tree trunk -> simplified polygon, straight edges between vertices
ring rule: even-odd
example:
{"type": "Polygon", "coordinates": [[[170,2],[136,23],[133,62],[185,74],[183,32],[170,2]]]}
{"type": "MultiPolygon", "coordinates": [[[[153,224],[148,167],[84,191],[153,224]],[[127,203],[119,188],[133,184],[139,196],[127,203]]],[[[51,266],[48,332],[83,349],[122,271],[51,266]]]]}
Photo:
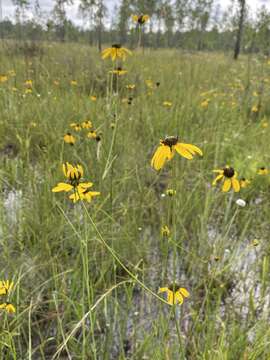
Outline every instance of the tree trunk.
{"type": "Polygon", "coordinates": [[[245,14],[245,10],[246,0],[239,0],[239,2],[241,6],[240,10],[240,14],[238,28],[237,35],[234,52],[234,59],[237,60],[240,52],[242,36],[243,32],[244,18],[245,14]]]}

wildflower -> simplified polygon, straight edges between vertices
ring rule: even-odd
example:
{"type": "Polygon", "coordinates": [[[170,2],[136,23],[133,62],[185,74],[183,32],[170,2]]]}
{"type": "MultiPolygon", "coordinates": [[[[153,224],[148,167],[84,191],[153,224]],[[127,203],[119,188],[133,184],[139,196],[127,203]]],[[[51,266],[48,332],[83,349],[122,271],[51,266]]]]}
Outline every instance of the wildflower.
{"type": "Polygon", "coordinates": [[[269,125],[270,124],[266,121],[263,121],[265,122],[261,122],[263,123],[261,124],[263,128],[267,128],[269,125]]]}
{"type": "Polygon", "coordinates": [[[170,231],[167,225],[166,225],[162,227],[161,230],[161,235],[164,237],[169,237],[170,235],[170,231]]]}
{"type": "Polygon", "coordinates": [[[236,200],[236,204],[241,207],[245,207],[246,205],[246,201],[242,199],[240,199],[240,198],[236,200]]]}
{"type": "Polygon", "coordinates": [[[258,239],[254,239],[253,241],[252,239],[251,246],[256,247],[259,245],[259,240],[258,239]]]}
{"type": "Polygon", "coordinates": [[[153,81],[149,79],[147,80],[145,80],[145,84],[146,84],[148,88],[153,89],[154,85],[153,86],[153,81]]]}
{"type": "Polygon", "coordinates": [[[33,85],[33,81],[31,80],[26,80],[24,84],[26,87],[32,87],[33,85]]]}
{"type": "Polygon", "coordinates": [[[130,85],[126,85],[126,87],[128,90],[132,90],[135,89],[136,85],[134,84],[128,84],[130,85]]]}
{"type": "Polygon", "coordinates": [[[0,75],[0,83],[4,83],[7,82],[8,78],[6,75],[0,75]]]}
{"type": "Polygon", "coordinates": [[[249,186],[251,182],[245,178],[241,178],[240,181],[240,186],[241,188],[245,188],[249,186]]]}
{"type": "Polygon", "coordinates": [[[176,194],[176,190],[172,189],[167,189],[166,192],[167,195],[172,197],[173,196],[176,194]]]}
{"type": "Polygon", "coordinates": [[[94,139],[98,142],[101,141],[101,135],[97,134],[98,133],[94,130],[93,130],[91,131],[87,134],[88,139],[89,138],[94,139]]]}
{"type": "Polygon", "coordinates": [[[9,302],[5,302],[5,303],[0,304],[0,308],[1,310],[5,310],[8,312],[6,313],[12,314],[10,313],[15,313],[16,311],[15,307],[10,303],[9,302]]]}
{"type": "Polygon", "coordinates": [[[68,133],[65,134],[63,138],[65,143],[72,145],[74,145],[76,140],[75,139],[75,138],[72,134],[68,132],[68,133]]]}
{"type": "Polygon", "coordinates": [[[144,25],[150,18],[149,15],[145,15],[147,14],[143,15],[134,15],[132,16],[132,20],[140,26],[144,25]]]}
{"type": "Polygon", "coordinates": [[[35,122],[30,122],[29,127],[36,128],[37,127],[37,123],[35,122]]]}
{"type": "Polygon", "coordinates": [[[197,146],[190,144],[182,143],[178,142],[178,137],[172,136],[168,136],[164,140],[160,140],[160,144],[155,152],[151,161],[151,166],[156,170],[160,170],[165,164],[165,162],[170,160],[175,156],[175,151],[185,158],[191,160],[196,153],[202,156],[203,154],[201,150],[197,146]]]}
{"type": "Polygon", "coordinates": [[[268,173],[268,169],[264,168],[266,167],[260,167],[262,168],[258,169],[257,173],[260,175],[267,175],[268,173]]]}
{"type": "MultiPolygon", "coordinates": [[[[57,184],[57,186],[52,189],[52,192],[63,192],[61,191],[68,192],[73,191],[74,193],[68,197],[74,202],[74,203],[79,200],[85,200],[89,201],[87,196],[85,196],[86,191],[91,187],[93,186],[93,183],[89,182],[81,182],[81,178],[82,178],[84,173],[81,165],[74,166],[68,163],[64,164],[63,165],[63,171],[64,175],[67,179],[67,183],[61,182],[57,184]]],[[[96,195],[91,195],[94,196],[96,195]]]]}
{"type": "Polygon", "coordinates": [[[90,129],[92,126],[92,122],[88,120],[83,122],[82,121],[81,127],[82,125],[82,128],[86,129],[90,129]]]}
{"type": "Polygon", "coordinates": [[[168,101],[164,101],[163,104],[163,106],[168,108],[172,107],[172,102],[168,101]]]}
{"type": "Polygon", "coordinates": [[[123,67],[117,67],[116,69],[112,70],[109,71],[110,74],[112,74],[120,76],[125,75],[127,72],[128,71],[121,68],[123,67]]]}
{"type": "Polygon", "coordinates": [[[209,101],[211,100],[207,99],[203,101],[202,101],[200,105],[202,108],[208,108],[209,104],[209,101]]]}
{"type": "Polygon", "coordinates": [[[254,113],[258,113],[259,109],[257,105],[253,105],[251,111],[254,113]]]}
{"type": "Polygon", "coordinates": [[[184,299],[190,296],[189,292],[184,288],[182,288],[178,285],[177,284],[173,284],[168,287],[159,288],[159,291],[157,292],[161,293],[166,292],[167,294],[167,301],[170,305],[174,305],[178,304],[180,305],[183,303],[184,299]]]}
{"type": "Polygon", "coordinates": [[[240,190],[240,184],[237,178],[237,174],[233,168],[228,166],[227,165],[224,169],[218,170],[213,170],[213,172],[218,173],[218,175],[213,182],[212,185],[215,186],[218,181],[222,180],[223,182],[222,191],[224,192],[228,192],[231,188],[232,187],[235,192],[239,192],[240,190]]]}
{"type": "Polygon", "coordinates": [[[25,91],[25,94],[31,94],[33,92],[31,88],[27,88],[25,91]]]}
{"type": "Polygon", "coordinates": [[[90,97],[90,101],[91,99],[94,103],[97,99],[97,97],[93,95],[91,95],[90,97]]]}
{"type": "Polygon", "coordinates": [[[117,59],[119,59],[125,61],[127,55],[132,55],[132,52],[126,48],[122,47],[121,44],[113,44],[110,48],[104,49],[102,52],[102,59],[107,59],[105,58],[111,57],[112,61],[114,61],[117,59]]]}
{"type": "Polygon", "coordinates": [[[13,287],[14,285],[14,283],[9,281],[9,280],[5,281],[0,281],[0,295],[8,295],[13,287]]]}
{"type": "Polygon", "coordinates": [[[75,80],[71,80],[70,83],[71,86],[77,86],[78,84],[79,83],[75,80]]]}
{"type": "Polygon", "coordinates": [[[81,125],[78,123],[71,123],[70,126],[72,128],[76,131],[77,131],[77,132],[81,130],[81,125]]]}

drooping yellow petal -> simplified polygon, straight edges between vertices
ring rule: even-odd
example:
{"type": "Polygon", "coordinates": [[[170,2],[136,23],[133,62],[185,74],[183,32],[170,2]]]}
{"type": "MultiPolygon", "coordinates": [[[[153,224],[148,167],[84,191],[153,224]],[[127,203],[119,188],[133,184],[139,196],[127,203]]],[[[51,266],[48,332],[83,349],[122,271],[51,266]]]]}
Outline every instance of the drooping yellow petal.
{"type": "Polygon", "coordinates": [[[112,49],[110,48],[106,48],[108,49],[104,49],[102,52],[102,59],[105,59],[111,55],[112,49]]]}
{"type": "Polygon", "coordinates": [[[73,186],[69,184],[60,182],[61,183],[56,184],[58,185],[52,189],[52,192],[59,192],[63,191],[68,192],[72,190],[73,188],[73,186]]]}
{"type": "Polygon", "coordinates": [[[186,290],[188,289],[182,288],[181,287],[178,291],[180,292],[182,296],[186,297],[186,298],[190,296],[190,293],[186,290]]]}
{"type": "Polygon", "coordinates": [[[168,292],[167,291],[169,290],[168,287],[161,287],[163,288],[159,288],[158,293],[168,292]]]}
{"type": "Polygon", "coordinates": [[[181,145],[187,149],[187,150],[193,154],[193,155],[197,153],[202,156],[203,155],[203,151],[202,153],[201,149],[194,145],[190,144],[181,143],[181,145]]]}
{"type": "Polygon", "coordinates": [[[211,170],[215,173],[223,174],[224,172],[224,170],[222,169],[214,169],[216,170],[211,170]]]}
{"type": "Polygon", "coordinates": [[[173,155],[171,149],[170,151],[170,147],[164,145],[160,145],[157,149],[151,161],[151,166],[156,170],[160,170],[164,165],[166,161],[171,159],[173,155]]]}
{"type": "Polygon", "coordinates": [[[240,190],[240,185],[239,181],[235,178],[233,177],[231,181],[232,182],[232,186],[235,192],[239,192],[240,190]]]}
{"type": "Polygon", "coordinates": [[[90,191],[83,194],[83,200],[84,198],[87,202],[91,202],[92,201],[92,197],[97,196],[101,195],[100,194],[100,192],[94,192],[94,191],[92,192],[90,191]]]}
{"type": "Polygon", "coordinates": [[[227,192],[229,191],[231,187],[231,183],[232,183],[230,178],[226,178],[223,184],[222,189],[223,192],[227,192]]]}
{"type": "Polygon", "coordinates": [[[215,186],[217,182],[217,181],[221,180],[224,176],[223,174],[219,174],[214,180],[212,183],[213,186],[215,186]]]}
{"type": "Polygon", "coordinates": [[[16,311],[15,307],[11,304],[10,303],[6,305],[5,309],[9,314],[13,313],[17,312],[16,311]]]}
{"type": "Polygon", "coordinates": [[[75,203],[78,201],[83,200],[84,196],[83,193],[80,193],[76,191],[77,192],[75,192],[69,196],[69,199],[73,201],[75,203]]]}
{"type": "Polygon", "coordinates": [[[185,148],[184,144],[180,143],[177,143],[174,147],[175,150],[183,157],[190,160],[193,159],[193,156],[188,149],[185,148]]]}
{"type": "Polygon", "coordinates": [[[168,290],[167,293],[167,302],[171,305],[173,305],[175,300],[174,293],[170,290],[168,290]]]}
{"type": "Polygon", "coordinates": [[[86,183],[80,183],[77,188],[78,193],[79,192],[83,192],[94,185],[93,184],[92,182],[88,182],[86,183]]]}
{"type": "Polygon", "coordinates": [[[115,60],[118,56],[118,49],[114,48],[113,48],[111,52],[111,55],[112,61],[116,61],[115,60]]]}
{"type": "Polygon", "coordinates": [[[181,305],[182,304],[184,299],[183,298],[183,297],[179,291],[177,291],[176,293],[175,291],[174,298],[174,304],[180,303],[179,304],[181,305]]]}

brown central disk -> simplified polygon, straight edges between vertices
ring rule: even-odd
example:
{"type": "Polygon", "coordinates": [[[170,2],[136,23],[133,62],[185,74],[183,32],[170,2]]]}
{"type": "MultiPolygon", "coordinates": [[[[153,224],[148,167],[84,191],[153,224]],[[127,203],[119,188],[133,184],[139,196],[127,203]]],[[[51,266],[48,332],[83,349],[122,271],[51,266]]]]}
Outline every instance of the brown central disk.
{"type": "Polygon", "coordinates": [[[178,137],[172,136],[168,137],[167,137],[161,142],[165,145],[171,147],[177,144],[178,140],[178,137]]]}
{"type": "Polygon", "coordinates": [[[112,48],[120,49],[121,48],[121,44],[114,44],[113,43],[112,48]]]}
{"type": "Polygon", "coordinates": [[[232,178],[234,176],[235,172],[233,168],[231,167],[227,168],[224,168],[223,171],[224,172],[224,176],[228,178],[232,178]]]}
{"type": "Polygon", "coordinates": [[[168,287],[169,290],[175,292],[180,288],[180,285],[176,283],[174,284],[170,284],[168,287]]]}
{"type": "Polygon", "coordinates": [[[143,16],[144,15],[140,15],[138,18],[138,22],[139,24],[143,24],[145,22],[143,16]]]}

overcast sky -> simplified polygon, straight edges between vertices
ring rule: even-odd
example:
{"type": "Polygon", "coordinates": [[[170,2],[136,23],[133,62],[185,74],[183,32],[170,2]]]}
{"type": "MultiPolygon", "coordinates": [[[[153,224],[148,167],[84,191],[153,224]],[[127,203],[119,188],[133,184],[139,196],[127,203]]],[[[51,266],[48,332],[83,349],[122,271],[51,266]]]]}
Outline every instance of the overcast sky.
{"type": "MultiPolygon", "coordinates": [[[[78,6],[79,0],[74,0],[74,5],[67,7],[67,14],[68,18],[78,25],[83,25],[83,21],[78,14],[78,6]]],[[[14,7],[11,0],[0,0],[0,4],[2,1],[2,14],[3,18],[7,18],[14,19],[14,7]]],[[[255,13],[257,8],[264,4],[270,9],[270,0],[247,0],[248,4],[252,10],[253,13],[255,13]]],[[[54,0],[38,0],[42,10],[43,11],[49,14],[52,9],[54,5],[54,0]]],[[[112,15],[113,10],[115,6],[120,4],[121,0],[105,0],[105,4],[109,9],[109,14],[112,15]]],[[[214,0],[221,4],[222,8],[226,8],[230,2],[230,0],[214,0]]],[[[35,0],[29,0],[32,5],[35,3],[35,0]]]]}

